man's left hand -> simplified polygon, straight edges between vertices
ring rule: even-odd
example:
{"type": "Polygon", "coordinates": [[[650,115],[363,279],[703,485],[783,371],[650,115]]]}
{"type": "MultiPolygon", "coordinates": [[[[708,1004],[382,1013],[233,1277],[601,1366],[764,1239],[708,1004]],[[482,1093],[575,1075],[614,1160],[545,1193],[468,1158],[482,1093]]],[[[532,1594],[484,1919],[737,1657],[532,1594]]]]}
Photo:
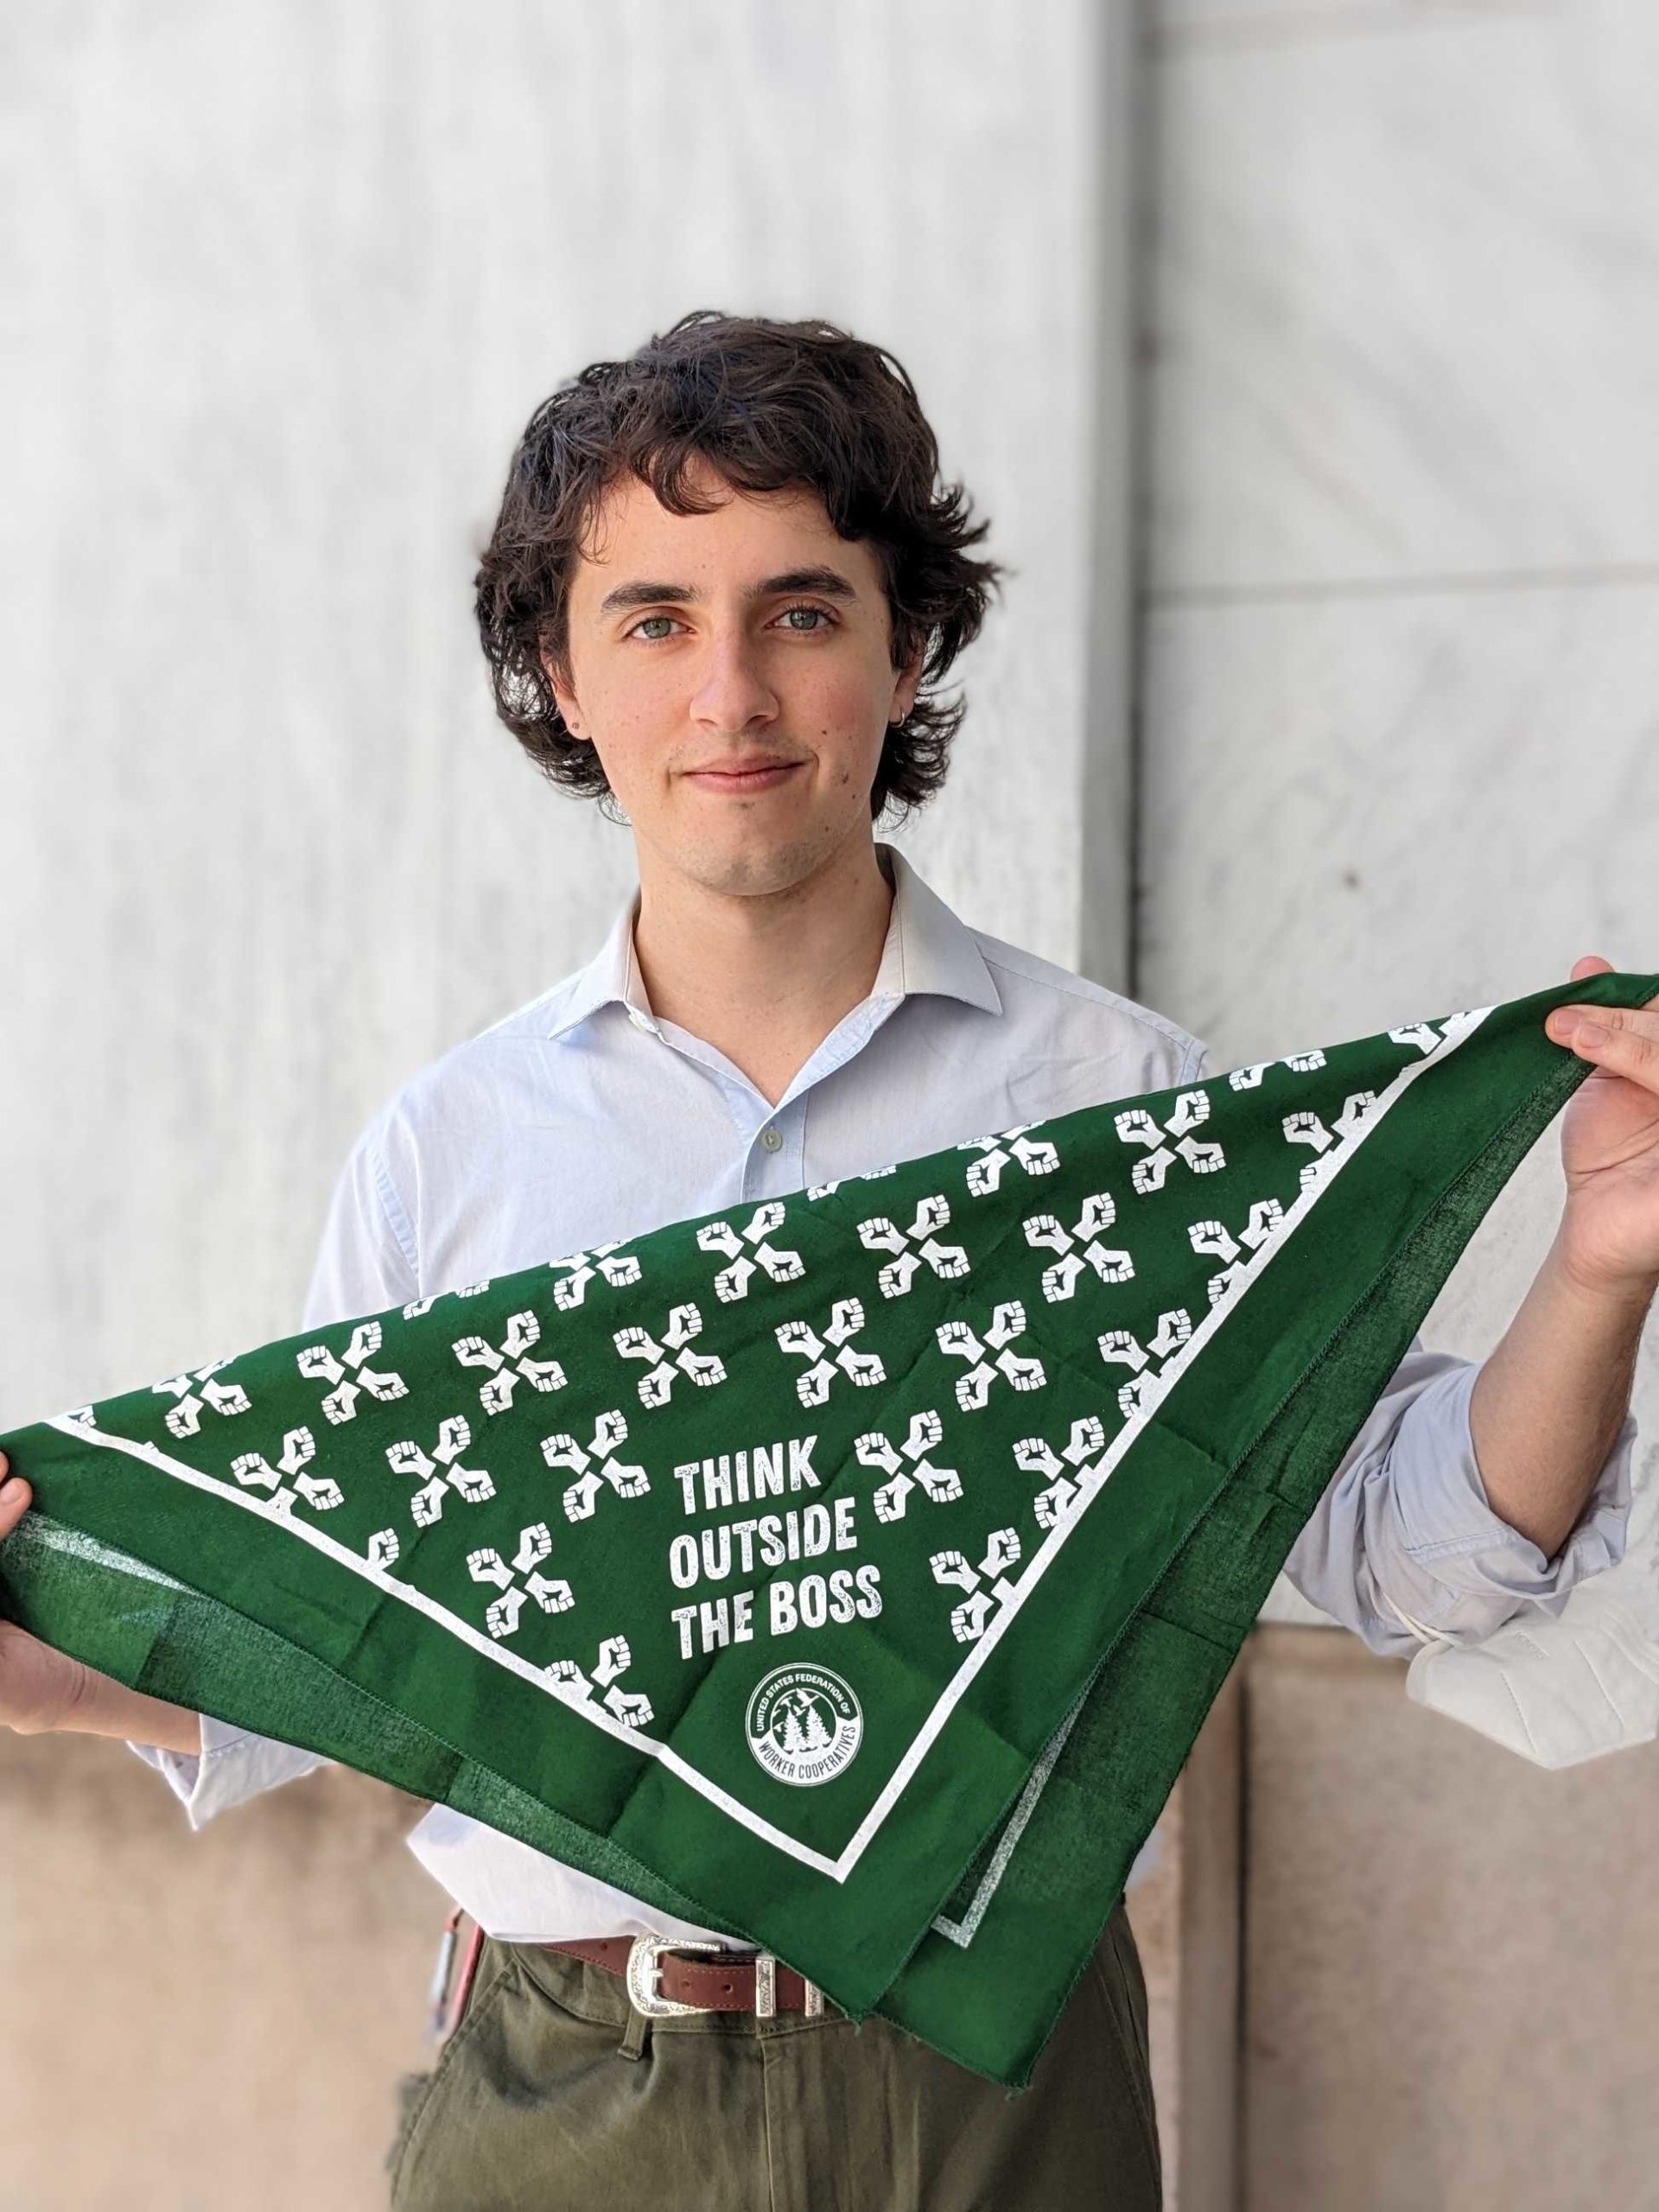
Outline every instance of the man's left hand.
{"type": "MultiPolygon", "coordinates": [[[[1568,1192],[1557,1241],[1558,1255],[1572,1278],[1592,1291],[1652,1291],[1659,1283],[1659,1001],[1658,995],[1641,1008],[1570,1005],[1553,1010],[1545,1021],[1546,1034],[1593,1063],[1593,1071],[1568,1100],[1563,1117],[1560,1154],[1568,1192]]],[[[1574,962],[1569,981],[1611,971],[1613,963],[1595,955],[1574,962]]]]}

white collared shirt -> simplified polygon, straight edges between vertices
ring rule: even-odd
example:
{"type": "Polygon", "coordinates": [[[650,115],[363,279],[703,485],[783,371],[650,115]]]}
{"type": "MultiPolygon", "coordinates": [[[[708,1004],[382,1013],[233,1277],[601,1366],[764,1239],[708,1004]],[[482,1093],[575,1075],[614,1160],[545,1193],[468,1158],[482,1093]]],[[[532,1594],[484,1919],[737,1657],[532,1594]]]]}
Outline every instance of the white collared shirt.
{"type": "MultiPolygon", "coordinates": [[[[893,846],[877,843],[895,894],[872,991],[827,1034],[773,1107],[725,1054],[651,1010],[633,953],[634,893],[590,964],[418,1071],[365,1126],[339,1175],[299,1327],[321,1326],[740,1204],[781,1196],[1007,1128],[1211,1074],[1199,1040],[1150,1009],[963,923],[893,846]]],[[[1573,1533],[1554,1562],[1489,1508],[1474,1458],[1466,1410],[1477,1363],[1425,1350],[1416,1338],[1291,1551],[1285,1572],[1305,1596],[1383,1653],[1414,1652],[1426,1636],[1477,1643],[1529,1604],[1558,1613],[1573,1584],[1619,1560],[1624,1547],[1636,1423],[1628,1417],[1573,1533]]],[[[408,1837],[420,1861],[488,1933],[505,1942],[625,1934],[720,1935],[667,1915],[441,1804],[408,1837]]],[[[131,1745],[166,1776],[196,1829],[220,1810],[329,1762],[204,1715],[200,1757],[131,1745]]]]}

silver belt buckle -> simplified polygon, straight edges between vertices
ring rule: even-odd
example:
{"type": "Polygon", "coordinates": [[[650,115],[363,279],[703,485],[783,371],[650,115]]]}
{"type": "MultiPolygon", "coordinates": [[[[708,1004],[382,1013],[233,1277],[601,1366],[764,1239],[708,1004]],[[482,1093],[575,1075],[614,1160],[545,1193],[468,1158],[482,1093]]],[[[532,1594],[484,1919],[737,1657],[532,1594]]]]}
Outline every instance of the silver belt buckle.
{"type": "Polygon", "coordinates": [[[720,1953],[728,1947],[718,1942],[672,1938],[658,1935],[640,1935],[632,1939],[626,1974],[626,1986],[632,2002],[638,2012],[649,2018],[707,2013],[717,2008],[665,1999],[656,1986],[661,1976],[661,1955],[665,1950],[720,1953]]]}
{"type": "MultiPolygon", "coordinates": [[[[730,1948],[720,1942],[642,1935],[632,1939],[626,1974],[626,1985],[632,2004],[647,2018],[707,2013],[720,2009],[665,1999],[657,1986],[661,1976],[661,1955],[665,1951],[691,1951],[720,1954],[730,1948]]],[[[769,2019],[776,2016],[776,1958],[762,1950],[754,1955],[755,1992],[755,2017],[769,2019]]],[[[804,2007],[806,2017],[822,2017],[823,2011],[823,1996],[817,1986],[804,1978],[804,2007]]]]}

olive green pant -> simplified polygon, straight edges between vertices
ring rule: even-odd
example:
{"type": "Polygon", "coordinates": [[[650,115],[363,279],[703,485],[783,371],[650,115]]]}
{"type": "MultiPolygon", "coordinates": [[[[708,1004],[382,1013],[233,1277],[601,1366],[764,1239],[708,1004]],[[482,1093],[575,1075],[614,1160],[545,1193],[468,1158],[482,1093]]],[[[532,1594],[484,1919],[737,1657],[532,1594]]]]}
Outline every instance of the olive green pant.
{"type": "Polygon", "coordinates": [[[1035,2068],[1030,2087],[1016,2094],[955,2064],[875,2015],[856,2026],[830,2005],[821,2018],[718,2013],[646,2020],[632,2008],[620,1979],[564,1955],[485,1940],[465,2010],[428,2073],[404,2077],[397,2135],[386,2157],[394,2212],[623,2212],[657,2202],[685,2212],[1158,2212],[1162,2190],[1148,2062],[1146,1993],[1138,1955],[1121,1901],[1035,2068]]]}

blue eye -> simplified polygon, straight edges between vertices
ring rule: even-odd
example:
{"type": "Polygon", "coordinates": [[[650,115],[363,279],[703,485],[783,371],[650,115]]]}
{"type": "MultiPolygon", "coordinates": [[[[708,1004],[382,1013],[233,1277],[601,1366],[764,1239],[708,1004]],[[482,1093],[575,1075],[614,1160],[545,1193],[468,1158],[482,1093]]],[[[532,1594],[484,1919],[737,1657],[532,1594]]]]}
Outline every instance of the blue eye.
{"type": "MultiPolygon", "coordinates": [[[[827,610],[809,603],[793,603],[781,611],[781,617],[791,633],[804,636],[823,634],[837,626],[837,618],[827,610]],[[802,613],[817,618],[811,626],[798,625],[789,619],[802,613]]],[[[675,618],[663,613],[642,618],[633,625],[626,633],[630,637],[640,637],[645,643],[665,642],[666,632],[647,638],[645,634],[650,624],[674,625],[675,618]]]]}

